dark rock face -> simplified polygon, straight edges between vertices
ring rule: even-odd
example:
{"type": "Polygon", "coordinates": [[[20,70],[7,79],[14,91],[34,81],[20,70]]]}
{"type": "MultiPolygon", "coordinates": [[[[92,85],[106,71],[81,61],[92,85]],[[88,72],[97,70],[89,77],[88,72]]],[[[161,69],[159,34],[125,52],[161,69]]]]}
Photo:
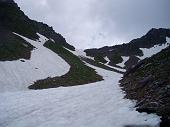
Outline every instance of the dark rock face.
{"type": "Polygon", "coordinates": [[[159,29],[152,28],[148,33],[140,38],[132,40],[130,43],[132,44],[136,44],[138,48],[148,48],[152,47],[157,44],[164,44],[166,41],[166,37],[170,37],[170,29],[159,28],[159,29]]]}
{"type": "Polygon", "coordinates": [[[163,50],[159,53],[155,55],[150,58],[145,59],[141,61],[137,64],[131,68],[125,73],[123,78],[120,82],[123,89],[127,93],[126,97],[130,99],[134,99],[137,100],[137,111],[141,112],[156,113],[161,116],[162,116],[162,121],[161,126],[163,127],[167,127],[167,123],[169,123],[170,121],[170,70],[170,45],[169,47],[163,50]]]}
{"type": "Polygon", "coordinates": [[[67,48],[71,50],[74,50],[74,47],[67,43],[64,37],[61,35],[55,32],[52,27],[50,27],[47,25],[43,23],[32,20],[27,17],[20,9],[16,3],[12,0],[0,0],[0,23],[3,27],[9,31],[18,33],[19,34],[29,38],[35,40],[39,38],[37,34],[36,33],[38,32],[43,35],[50,39],[52,39],[58,44],[67,48]]]}
{"type": "Polygon", "coordinates": [[[22,12],[18,6],[14,1],[10,0],[10,2],[6,1],[8,2],[1,2],[0,0],[0,22],[3,26],[5,28],[12,32],[15,32],[22,35],[32,39],[38,39],[38,35],[36,35],[36,30],[32,24],[31,20],[22,12]]]}
{"type": "Polygon", "coordinates": [[[107,62],[104,58],[103,56],[99,55],[98,55],[94,57],[94,60],[98,62],[107,63],[107,62]]]}
{"type": "Polygon", "coordinates": [[[110,60],[109,65],[113,65],[112,66],[116,64],[121,63],[123,60],[121,56],[117,54],[111,54],[113,55],[108,55],[108,59],[110,60]]]}
{"type": "Polygon", "coordinates": [[[32,51],[34,47],[30,44],[26,42],[26,41],[14,34],[10,31],[5,28],[0,24],[0,61],[5,61],[16,60],[22,58],[26,59],[30,59],[31,53],[31,49],[32,51]]]}
{"type": "Polygon", "coordinates": [[[143,52],[139,49],[142,48],[149,48],[153,47],[153,46],[158,44],[162,45],[162,44],[166,43],[166,37],[170,37],[170,29],[159,28],[159,29],[152,28],[148,33],[140,38],[135,39],[126,44],[118,45],[109,47],[107,46],[97,49],[86,49],[85,51],[88,56],[97,57],[95,56],[99,55],[99,54],[103,56],[103,57],[108,56],[111,62],[110,65],[114,65],[121,62],[121,56],[129,56],[130,58],[125,64],[125,68],[127,69],[131,67],[131,66],[136,64],[139,60],[137,57],[138,56],[143,56],[143,52]],[[114,56],[115,54],[120,61],[113,59],[112,58],[113,54],[114,56]]]}
{"type": "Polygon", "coordinates": [[[9,3],[13,3],[13,0],[0,0],[0,2],[9,3]]]}
{"type": "Polygon", "coordinates": [[[128,61],[125,62],[125,68],[127,69],[131,68],[137,64],[140,59],[138,57],[134,56],[130,56],[128,61]]]}

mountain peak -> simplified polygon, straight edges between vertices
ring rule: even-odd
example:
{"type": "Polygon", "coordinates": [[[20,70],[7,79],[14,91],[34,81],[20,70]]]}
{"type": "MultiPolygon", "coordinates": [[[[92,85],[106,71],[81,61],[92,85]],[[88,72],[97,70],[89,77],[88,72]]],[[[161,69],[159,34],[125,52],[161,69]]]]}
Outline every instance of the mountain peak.
{"type": "MultiPolygon", "coordinates": [[[[111,60],[110,61],[109,65],[115,66],[121,62],[123,61],[122,58],[123,57],[129,57],[129,59],[125,64],[126,66],[124,67],[128,68],[135,64],[139,61],[139,57],[145,56],[145,54],[143,52],[144,49],[149,49],[154,48],[154,46],[160,47],[161,49],[162,44],[168,45],[166,37],[170,38],[170,29],[162,28],[157,28],[159,29],[153,28],[146,33],[146,34],[139,38],[135,39],[134,39],[128,43],[125,44],[108,47],[105,47],[97,49],[89,49],[85,50],[86,54],[89,56],[94,57],[94,59],[99,57],[99,56],[104,58],[107,57],[111,60]],[[115,55],[116,53],[116,57],[115,55]],[[129,64],[130,63],[132,64],[129,64]]],[[[158,52],[159,50],[155,48],[156,51],[154,52],[158,52]]],[[[100,61],[101,62],[104,60],[100,61]]]]}
{"type": "Polygon", "coordinates": [[[153,29],[149,30],[147,34],[146,35],[146,36],[150,35],[151,36],[166,36],[170,37],[170,29],[162,28],[157,28],[159,29],[155,28],[151,28],[153,29]]]}

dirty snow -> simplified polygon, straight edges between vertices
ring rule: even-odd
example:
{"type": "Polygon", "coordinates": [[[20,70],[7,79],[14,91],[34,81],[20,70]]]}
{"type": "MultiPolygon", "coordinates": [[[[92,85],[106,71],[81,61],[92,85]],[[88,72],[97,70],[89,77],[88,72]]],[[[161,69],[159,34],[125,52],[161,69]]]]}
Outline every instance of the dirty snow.
{"type": "Polygon", "coordinates": [[[31,53],[31,59],[29,60],[21,59],[25,61],[26,62],[22,62],[20,58],[20,60],[10,61],[0,62],[0,88],[1,86],[0,92],[10,91],[27,90],[27,87],[37,80],[42,79],[49,77],[59,76],[63,75],[69,71],[70,67],[64,60],[55,53],[50,50],[49,49],[44,47],[43,45],[48,39],[42,35],[37,33],[37,34],[40,38],[38,39],[40,40],[34,41],[22,36],[15,33],[13,33],[21,37],[31,44],[35,47],[36,47],[31,53]]]}
{"type": "Polygon", "coordinates": [[[137,112],[133,107],[134,106],[134,102],[123,98],[124,95],[119,86],[118,83],[122,75],[120,74],[105,70],[92,66],[91,67],[95,68],[98,73],[103,76],[104,80],[99,82],[84,85],[80,86],[68,87],[62,87],[44,90],[33,90],[28,91],[12,92],[0,93],[0,126],[3,127],[122,127],[125,125],[150,125],[151,127],[155,127],[160,121],[159,117],[155,115],[151,114],[141,113],[137,112]]]}
{"type": "Polygon", "coordinates": [[[170,45],[170,38],[167,37],[166,40],[167,42],[164,44],[160,45],[156,45],[153,47],[148,49],[146,48],[140,48],[142,51],[144,55],[140,57],[138,55],[138,58],[143,59],[148,58],[146,57],[150,57],[155,54],[156,54],[162,50],[163,49],[164,49],[170,45]]]}

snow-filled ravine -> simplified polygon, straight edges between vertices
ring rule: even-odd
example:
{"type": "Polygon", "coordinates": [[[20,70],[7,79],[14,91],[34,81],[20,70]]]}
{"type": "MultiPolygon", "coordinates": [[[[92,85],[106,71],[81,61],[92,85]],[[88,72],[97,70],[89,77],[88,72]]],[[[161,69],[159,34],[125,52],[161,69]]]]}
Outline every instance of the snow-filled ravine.
{"type": "Polygon", "coordinates": [[[10,91],[27,90],[27,87],[37,80],[42,79],[49,77],[60,76],[65,74],[69,71],[70,67],[64,60],[55,53],[42,45],[48,40],[45,37],[37,33],[37,34],[40,38],[38,39],[40,40],[34,41],[22,36],[15,33],[13,33],[19,36],[34,46],[36,48],[31,52],[31,56],[30,60],[23,60],[26,62],[22,62],[20,58],[20,60],[10,61],[6,61],[4,62],[0,61],[0,93],[6,91],[10,91]]]}
{"type": "Polygon", "coordinates": [[[103,76],[104,80],[99,82],[84,85],[80,86],[68,87],[62,87],[50,89],[42,90],[30,90],[26,91],[10,92],[0,93],[0,127],[123,127],[126,125],[149,125],[152,127],[158,126],[160,119],[159,117],[153,114],[139,113],[133,107],[135,103],[127,99],[123,99],[124,95],[119,86],[118,82],[123,75],[88,65],[95,68],[98,73],[103,76]]]}

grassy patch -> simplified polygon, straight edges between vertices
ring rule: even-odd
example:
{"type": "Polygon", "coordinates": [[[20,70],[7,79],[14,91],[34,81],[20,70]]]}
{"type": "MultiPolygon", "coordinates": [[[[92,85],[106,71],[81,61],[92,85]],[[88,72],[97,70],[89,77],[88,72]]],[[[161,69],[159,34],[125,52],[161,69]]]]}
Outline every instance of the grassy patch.
{"type": "Polygon", "coordinates": [[[60,77],[49,78],[41,80],[36,81],[33,85],[29,86],[30,89],[42,89],[53,88],[61,86],[66,86],[64,87],[70,86],[81,85],[94,82],[103,80],[103,79],[100,75],[96,74],[95,70],[87,66],[76,56],[61,46],[56,44],[55,43],[51,41],[47,41],[44,45],[46,47],[50,49],[54,52],[58,54],[61,57],[71,66],[70,71],[66,74],[60,77]]]}
{"type": "Polygon", "coordinates": [[[112,65],[113,64],[117,64],[122,62],[123,60],[121,56],[122,55],[117,54],[113,54],[113,55],[108,57],[110,61],[109,65],[110,63],[112,65]]]}
{"type": "Polygon", "coordinates": [[[107,62],[104,58],[103,56],[99,55],[98,55],[94,57],[94,60],[98,62],[107,63],[107,62]]]}

